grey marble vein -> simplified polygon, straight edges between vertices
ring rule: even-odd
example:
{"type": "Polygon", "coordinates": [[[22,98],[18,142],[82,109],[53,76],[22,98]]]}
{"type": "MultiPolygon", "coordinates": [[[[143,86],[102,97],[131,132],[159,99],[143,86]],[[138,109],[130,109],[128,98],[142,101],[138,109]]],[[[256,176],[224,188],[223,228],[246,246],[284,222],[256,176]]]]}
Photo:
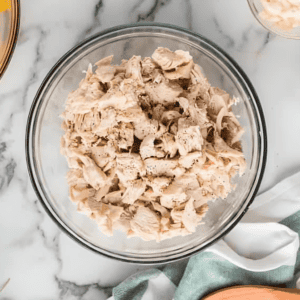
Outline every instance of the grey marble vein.
{"type": "Polygon", "coordinates": [[[42,58],[43,53],[42,49],[43,43],[46,39],[47,37],[47,33],[43,29],[41,26],[35,26],[35,27],[28,29],[27,30],[27,34],[31,31],[32,31],[37,34],[38,38],[37,39],[37,44],[35,47],[35,53],[36,53],[34,61],[29,74],[28,79],[25,84],[25,89],[23,93],[22,102],[22,107],[26,106],[27,97],[29,89],[38,79],[37,67],[40,62],[42,58]]]}
{"type": "Polygon", "coordinates": [[[231,49],[229,48],[234,48],[235,44],[235,40],[228,34],[224,32],[219,23],[217,19],[218,18],[213,17],[213,23],[215,26],[220,35],[224,37],[226,40],[226,48],[231,49]]]}
{"type": "Polygon", "coordinates": [[[130,11],[130,15],[134,14],[139,7],[146,1],[144,0],[138,0],[136,4],[134,5],[130,11]]]}
{"type": "Polygon", "coordinates": [[[252,30],[252,26],[248,27],[244,30],[243,31],[242,35],[241,48],[242,48],[244,44],[248,43],[249,39],[249,35],[251,30],[252,30]]]}
{"type": "MultiPolygon", "coordinates": [[[[61,271],[63,262],[60,256],[60,249],[59,238],[61,233],[57,227],[56,229],[56,233],[53,238],[52,235],[49,239],[47,235],[47,234],[43,228],[41,226],[41,221],[36,227],[39,234],[41,236],[45,247],[51,251],[54,255],[55,259],[58,264],[58,272],[60,272],[61,271]]],[[[36,200],[35,203],[38,209],[39,206],[36,200]]]]}
{"type": "Polygon", "coordinates": [[[269,43],[272,39],[272,35],[268,32],[263,31],[259,30],[255,30],[253,26],[251,25],[249,26],[243,30],[242,34],[242,38],[239,47],[237,47],[238,52],[239,51],[245,51],[249,47],[249,43],[253,43],[253,39],[251,35],[252,34],[254,34],[256,38],[255,40],[258,44],[260,46],[256,46],[254,50],[258,53],[261,53],[269,43]]]}
{"type": "Polygon", "coordinates": [[[185,3],[185,7],[186,11],[185,11],[187,23],[187,27],[189,30],[193,30],[193,26],[192,11],[192,6],[190,0],[185,0],[184,3],[185,3]]]}
{"type": "Polygon", "coordinates": [[[0,142],[0,192],[4,190],[3,189],[8,187],[14,176],[15,170],[15,169],[17,165],[14,159],[12,158],[7,158],[6,159],[5,154],[7,150],[7,144],[4,142],[0,142]]]}
{"type": "Polygon", "coordinates": [[[112,294],[112,288],[110,287],[102,287],[97,284],[93,283],[93,284],[82,285],[78,285],[72,282],[63,280],[58,278],[59,277],[55,277],[55,279],[58,285],[60,291],[59,300],[63,300],[65,296],[72,296],[76,297],[76,300],[81,300],[86,293],[87,293],[90,288],[95,288],[98,290],[104,292],[109,298],[112,294]]]}
{"type": "Polygon", "coordinates": [[[265,32],[265,37],[263,41],[263,43],[259,49],[258,50],[259,54],[260,53],[268,46],[270,42],[274,40],[275,36],[273,35],[269,32],[267,32],[266,34],[265,32]]]}
{"type": "Polygon", "coordinates": [[[7,146],[5,142],[1,142],[0,145],[0,160],[1,158],[1,157],[6,150],[7,148],[7,146]]]}
{"type": "Polygon", "coordinates": [[[94,31],[94,29],[100,26],[101,26],[100,17],[102,12],[104,8],[104,4],[103,0],[98,0],[95,6],[94,7],[93,17],[91,25],[78,37],[78,42],[82,41],[84,39],[94,31]]]}
{"type": "Polygon", "coordinates": [[[136,22],[148,21],[153,21],[155,20],[155,16],[158,12],[162,6],[166,5],[172,1],[170,0],[155,0],[153,5],[149,11],[144,13],[138,14],[136,22]]]}
{"type": "Polygon", "coordinates": [[[11,158],[5,168],[7,179],[7,186],[9,185],[14,175],[15,169],[17,165],[14,159],[12,158],[11,158]]]}
{"type": "Polygon", "coordinates": [[[9,99],[18,93],[22,93],[22,92],[21,88],[15,88],[17,89],[13,89],[12,91],[5,93],[1,93],[0,98],[0,103],[5,101],[5,100],[9,99]]]}

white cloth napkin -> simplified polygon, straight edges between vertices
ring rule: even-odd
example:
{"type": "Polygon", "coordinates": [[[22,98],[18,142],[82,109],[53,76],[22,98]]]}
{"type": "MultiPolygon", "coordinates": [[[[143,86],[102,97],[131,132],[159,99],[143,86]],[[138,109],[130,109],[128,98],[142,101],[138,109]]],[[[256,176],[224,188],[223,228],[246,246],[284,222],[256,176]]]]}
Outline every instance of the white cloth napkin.
{"type": "Polygon", "coordinates": [[[297,251],[299,247],[299,238],[298,234],[287,227],[277,223],[300,210],[300,172],[280,182],[270,190],[258,196],[250,207],[248,211],[243,218],[230,233],[217,243],[206,250],[217,254],[228,260],[232,263],[244,269],[256,272],[268,271],[279,267],[283,265],[288,265],[293,266],[296,261],[297,251]]]}
{"type": "MultiPolygon", "coordinates": [[[[272,270],[284,265],[290,266],[294,266],[296,259],[299,246],[299,238],[298,234],[282,224],[277,223],[300,210],[300,173],[298,173],[284,180],[268,191],[256,197],[256,198],[243,218],[228,235],[205,251],[212,252],[226,259],[232,263],[244,269],[255,272],[262,272],[272,270]]],[[[163,274],[159,275],[161,276],[149,281],[147,290],[141,300],[146,300],[163,299],[157,298],[161,291],[168,291],[168,297],[164,299],[172,299],[175,288],[174,284],[163,274]]],[[[297,282],[297,287],[300,286],[300,278],[297,282]]],[[[111,296],[110,300],[115,299],[111,296]]]]}

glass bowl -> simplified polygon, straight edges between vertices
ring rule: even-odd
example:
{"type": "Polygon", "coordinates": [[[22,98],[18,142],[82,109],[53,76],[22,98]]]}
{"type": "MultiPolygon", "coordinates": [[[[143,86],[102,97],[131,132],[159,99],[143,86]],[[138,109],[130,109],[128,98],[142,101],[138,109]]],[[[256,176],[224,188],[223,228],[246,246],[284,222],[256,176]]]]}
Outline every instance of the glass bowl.
{"type": "Polygon", "coordinates": [[[80,244],[100,254],[123,261],[145,264],[156,264],[169,262],[185,258],[207,248],[231,230],[242,217],[253,200],[261,182],[266,162],[266,151],[267,145],[265,124],[262,109],[255,91],[246,75],[231,58],[215,45],[205,38],[201,36],[184,29],[164,24],[151,23],[151,24],[136,24],[112,28],[95,35],[76,46],[62,57],[46,76],[35,97],[28,118],[26,134],[26,154],[29,173],[32,183],[37,195],[48,214],[59,226],[65,232],[80,244]],[[80,81],[85,75],[82,71],[87,69],[89,63],[93,64],[103,57],[114,54],[113,64],[120,64],[122,59],[128,59],[134,55],[150,56],[159,45],[173,50],[180,49],[190,52],[195,62],[201,65],[209,81],[213,86],[220,87],[241,100],[238,105],[234,106],[234,112],[240,116],[240,121],[246,132],[242,140],[242,145],[247,163],[247,170],[243,176],[234,180],[238,187],[224,200],[219,200],[209,203],[209,210],[204,219],[205,224],[198,226],[196,233],[183,237],[177,237],[160,242],[150,241],[146,242],[139,238],[127,238],[123,232],[115,231],[113,236],[109,237],[101,233],[96,224],[86,216],[77,212],[76,207],[69,199],[66,177],[68,166],[66,160],[60,153],[60,138],[63,134],[61,127],[62,120],[58,117],[64,110],[64,106],[68,93],[77,88],[80,81]]]}
{"type": "Polygon", "coordinates": [[[261,2],[261,0],[248,0],[248,3],[252,12],[254,16],[261,25],[270,32],[283,37],[291,39],[300,39],[300,26],[296,27],[292,30],[289,31],[281,29],[275,26],[272,22],[265,20],[260,17],[260,13],[264,10],[264,8],[261,2]]]}
{"type": "Polygon", "coordinates": [[[5,10],[1,11],[2,7],[0,9],[0,79],[5,71],[9,63],[16,45],[19,30],[20,16],[20,5],[18,0],[12,0],[3,3],[3,5],[5,10]]]}

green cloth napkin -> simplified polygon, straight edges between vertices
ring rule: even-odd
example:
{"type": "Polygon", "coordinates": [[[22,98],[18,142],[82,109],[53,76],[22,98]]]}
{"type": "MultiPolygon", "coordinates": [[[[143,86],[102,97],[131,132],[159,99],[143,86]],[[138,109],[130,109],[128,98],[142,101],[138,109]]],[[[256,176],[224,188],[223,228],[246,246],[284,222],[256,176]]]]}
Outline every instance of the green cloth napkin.
{"type": "MultiPolygon", "coordinates": [[[[141,300],[147,289],[149,280],[159,276],[162,272],[170,279],[176,287],[174,298],[176,300],[198,300],[210,293],[219,289],[235,285],[261,285],[276,286],[284,284],[288,287],[294,287],[295,283],[293,278],[296,273],[300,271],[300,255],[298,250],[297,260],[295,266],[282,266],[276,269],[265,272],[254,272],[242,269],[231,263],[219,256],[210,252],[203,252],[190,258],[187,265],[181,262],[159,268],[155,268],[142,272],[130,277],[114,288],[113,293],[115,300],[141,300]]],[[[299,234],[300,232],[300,210],[298,212],[284,219],[280,223],[288,227],[299,234]]]]}

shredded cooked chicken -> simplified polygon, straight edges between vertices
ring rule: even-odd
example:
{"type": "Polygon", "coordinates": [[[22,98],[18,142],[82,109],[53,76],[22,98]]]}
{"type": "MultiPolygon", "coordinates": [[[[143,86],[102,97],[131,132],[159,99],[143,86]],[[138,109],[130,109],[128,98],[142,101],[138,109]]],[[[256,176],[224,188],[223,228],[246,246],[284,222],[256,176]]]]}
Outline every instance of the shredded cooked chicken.
{"type": "Polygon", "coordinates": [[[79,211],[84,213],[97,222],[102,232],[111,236],[116,229],[124,231],[128,237],[137,236],[145,240],[161,240],[194,232],[208,209],[208,201],[226,197],[235,187],[230,181],[238,172],[240,176],[245,172],[246,164],[239,141],[244,131],[230,107],[238,101],[224,91],[210,85],[189,53],[181,50],[173,52],[165,48],[158,48],[153,55],[142,60],[140,56],[135,56],[118,66],[112,65],[113,56],[106,57],[96,63],[97,68],[94,74],[90,65],[78,89],[69,94],[64,112],[62,127],[65,133],[61,140],[61,153],[65,155],[70,169],[67,175],[71,200],[76,203],[79,211]]]}

